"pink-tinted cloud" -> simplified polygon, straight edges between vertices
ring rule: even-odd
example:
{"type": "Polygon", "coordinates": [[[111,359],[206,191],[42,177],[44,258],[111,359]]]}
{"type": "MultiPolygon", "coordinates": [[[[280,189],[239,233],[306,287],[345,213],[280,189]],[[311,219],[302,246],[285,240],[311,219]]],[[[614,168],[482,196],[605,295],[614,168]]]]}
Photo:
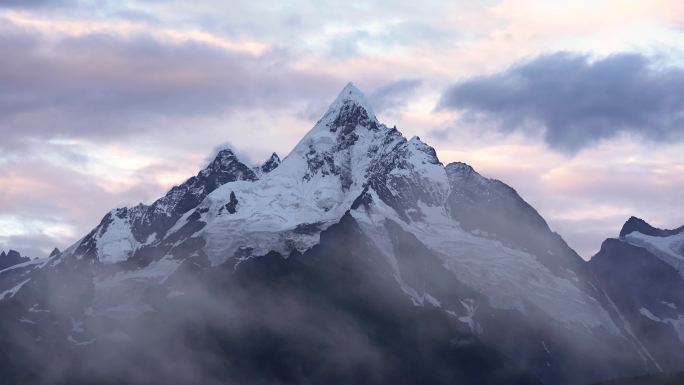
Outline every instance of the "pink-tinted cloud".
{"type": "Polygon", "coordinates": [[[606,236],[614,236],[627,215],[637,215],[664,227],[684,224],[682,201],[676,195],[681,189],[681,147],[667,143],[649,144],[628,138],[586,147],[577,157],[566,157],[548,149],[539,133],[503,135],[492,122],[475,122],[454,111],[433,111],[447,86],[475,76],[497,74],[519,60],[530,60],[541,54],[565,50],[598,56],[627,51],[654,57],[671,66],[683,61],[681,3],[669,0],[647,3],[624,0],[564,3],[532,1],[422,2],[313,3],[301,1],[276,4],[206,0],[192,2],[174,1],[79,2],[75,1],[24,1],[21,7],[0,8],[0,215],[0,221],[25,224],[10,237],[0,234],[2,246],[42,250],[76,241],[112,207],[153,200],[172,185],[195,173],[216,145],[229,142],[257,163],[274,151],[284,156],[321,114],[342,85],[351,79],[371,96],[382,120],[409,135],[419,135],[437,148],[442,161],[467,161],[484,174],[503,179],[529,200],[568,241],[587,257],[606,236]]]}

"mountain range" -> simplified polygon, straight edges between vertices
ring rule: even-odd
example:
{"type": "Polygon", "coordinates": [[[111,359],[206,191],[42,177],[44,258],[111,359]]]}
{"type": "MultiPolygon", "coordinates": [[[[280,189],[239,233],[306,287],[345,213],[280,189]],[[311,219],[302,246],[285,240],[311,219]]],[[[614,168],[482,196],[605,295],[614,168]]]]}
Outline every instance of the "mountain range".
{"type": "Polygon", "coordinates": [[[251,166],[230,149],[221,150],[207,167],[153,203],[111,210],[93,230],[64,251],[55,250],[48,259],[26,260],[0,255],[0,373],[7,383],[92,384],[588,384],[614,378],[683,370],[684,362],[684,229],[660,230],[635,217],[627,221],[616,239],[608,239],[589,262],[584,261],[511,186],[480,175],[469,165],[457,162],[444,165],[433,148],[417,137],[407,139],[398,129],[380,123],[362,92],[349,83],[315,125],[282,161],[276,153],[259,166],[251,166]]]}

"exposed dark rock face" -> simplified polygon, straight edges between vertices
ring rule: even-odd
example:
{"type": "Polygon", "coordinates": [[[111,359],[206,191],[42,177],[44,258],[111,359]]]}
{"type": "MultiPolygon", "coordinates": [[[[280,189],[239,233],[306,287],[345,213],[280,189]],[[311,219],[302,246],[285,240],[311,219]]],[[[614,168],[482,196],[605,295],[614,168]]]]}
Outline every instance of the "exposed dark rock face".
{"type": "MultiPolygon", "coordinates": [[[[226,149],[219,152],[214,160],[203,170],[196,176],[189,179],[182,184],[171,189],[166,196],[152,205],[154,207],[166,207],[166,211],[175,214],[182,214],[195,207],[211,192],[220,186],[228,182],[239,180],[253,181],[257,178],[256,174],[247,166],[239,160],[231,150],[226,149]]],[[[273,170],[278,164],[271,164],[273,170]]]]}
{"type": "Polygon", "coordinates": [[[277,168],[281,161],[277,154],[274,152],[271,156],[265,163],[261,165],[260,169],[263,173],[267,173],[270,172],[276,168],[277,168]]]}
{"type": "Polygon", "coordinates": [[[346,138],[348,139],[341,142],[346,143],[339,149],[343,149],[354,142],[358,137],[354,138],[353,131],[359,126],[374,130],[378,130],[378,125],[376,121],[370,117],[368,111],[363,107],[357,104],[351,103],[347,103],[342,106],[340,113],[338,114],[330,128],[331,132],[336,132],[341,129],[341,138],[346,138]]]}
{"type": "Polygon", "coordinates": [[[415,171],[416,167],[410,157],[410,146],[427,155],[427,162],[436,165],[441,165],[433,148],[422,142],[417,137],[407,142],[396,129],[392,129],[387,134],[385,144],[392,146],[390,150],[384,152],[378,161],[372,164],[368,172],[368,185],[374,189],[385,203],[396,211],[404,221],[419,220],[424,216],[418,205],[421,201],[431,206],[441,205],[443,192],[415,171]],[[393,173],[392,170],[398,170],[398,173],[393,173]]]}
{"type": "Polygon", "coordinates": [[[15,265],[26,262],[30,261],[30,258],[26,257],[22,257],[19,252],[10,249],[6,254],[4,250],[0,254],[0,270],[2,270],[15,265]]]}
{"type": "Polygon", "coordinates": [[[546,222],[535,209],[522,199],[514,189],[498,180],[485,178],[479,174],[470,166],[464,163],[455,162],[447,165],[446,170],[451,188],[448,203],[451,216],[458,221],[463,228],[475,232],[479,235],[499,240],[510,247],[529,252],[534,255],[549,268],[558,271],[561,266],[573,270],[582,269],[584,262],[564,241],[559,235],[551,231],[546,222]]]}
{"type": "Polygon", "coordinates": [[[620,232],[619,237],[621,238],[635,231],[645,235],[658,236],[660,237],[674,235],[684,232],[684,225],[676,229],[668,230],[659,229],[652,226],[643,220],[639,218],[632,216],[623,226],[620,232]]]}
{"type": "MultiPolygon", "coordinates": [[[[238,180],[253,181],[257,179],[256,173],[236,157],[232,150],[224,149],[219,152],[211,163],[203,170],[180,185],[174,187],[163,197],[148,206],[141,204],[131,208],[120,208],[108,213],[94,230],[86,236],[76,250],[76,254],[92,259],[97,259],[97,238],[105,233],[112,222],[114,216],[129,223],[132,234],[138,242],[143,243],[153,236],[160,240],[173,224],[185,213],[194,208],[210,193],[223,184],[238,180]]],[[[275,153],[264,165],[267,173],[278,167],[279,159],[275,153]]]]}
{"type": "Polygon", "coordinates": [[[657,237],[667,237],[680,234],[683,229],[667,230],[656,229],[641,219],[631,217],[625,224],[620,233],[621,239],[607,239],[602,245],[600,250],[589,262],[590,271],[596,276],[601,287],[610,297],[629,324],[635,335],[659,364],[662,370],[669,372],[684,369],[684,302],[684,280],[677,270],[644,247],[631,244],[621,237],[634,232],[657,237]]]}
{"type": "Polygon", "coordinates": [[[228,203],[224,206],[228,212],[228,213],[232,214],[236,213],[236,209],[238,202],[234,192],[231,191],[230,195],[230,199],[228,203]]]}

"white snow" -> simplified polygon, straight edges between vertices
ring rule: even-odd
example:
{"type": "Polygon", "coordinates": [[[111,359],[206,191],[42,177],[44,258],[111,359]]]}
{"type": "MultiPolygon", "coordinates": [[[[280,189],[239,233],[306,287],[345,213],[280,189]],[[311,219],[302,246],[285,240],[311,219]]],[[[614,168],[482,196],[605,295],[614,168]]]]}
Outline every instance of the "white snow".
{"type": "Polygon", "coordinates": [[[649,236],[635,231],[624,236],[624,240],[628,243],[635,246],[644,248],[656,256],[676,269],[683,278],[684,276],[684,232],[679,234],[665,237],[649,236]]]}
{"type": "Polygon", "coordinates": [[[441,307],[441,304],[439,300],[438,300],[428,293],[425,293],[424,298],[428,303],[435,307],[441,307]]]}
{"type": "Polygon", "coordinates": [[[394,254],[394,249],[389,236],[385,228],[376,224],[365,221],[359,221],[355,216],[364,234],[370,238],[376,248],[388,262],[392,270],[392,274],[403,292],[408,295],[414,306],[424,306],[425,296],[412,287],[405,283],[399,272],[398,262],[394,254]]]}
{"type": "Polygon", "coordinates": [[[38,304],[34,304],[27,310],[30,312],[38,313],[41,312],[50,312],[50,310],[44,309],[40,309],[38,304]]]}
{"type": "Polygon", "coordinates": [[[45,260],[33,260],[21,263],[8,267],[4,269],[0,270],[0,274],[10,271],[18,269],[35,265],[39,265],[45,262],[45,260]]]}
{"type": "MultiPolygon", "coordinates": [[[[207,242],[205,249],[213,265],[219,264],[232,257],[237,250],[252,248],[252,255],[263,255],[272,250],[286,256],[295,249],[302,252],[319,242],[320,231],[338,222],[364,188],[367,173],[372,164],[403,142],[405,146],[416,147],[423,145],[417,140],[407,142],[398,136],[387,136],[391,129],[377,123],[370,107],[360,91],[350,84],[341,93],[323,117],[295,147],[276,169],[255,182],[238,181],[225,184],[207,196],[200,205],[200,209],[209,209],[200,219],[208,224],[199,233],[207,242]],[[357,137],[354,143],[343,148],[338,148],[343,129],[331,131],[331,126],[344,104],[352,102],[364,107],[378,126],[377,131],[359,125],[353,132],[357,137]],[[235,214],[230,214],[223,208],[229,200],[232,192],[238,201],[235,214]],[[309,232],[297,231],[299,225],[318,225],[318,230],[309,232]],[[310,159],[320,160],[320,168],[315,170],[309,168],[310,159]],[[385,143],[388,137],[392,139],[392,143],[385,143]]],[[[187,219],[182,217],[168,234],[179,230],[187,219]]],[[[420,164],[425,154],[418,151],[410,150],[420,164]]],[[[444,172],[439,165],[431,169],[426,167],[420,171],[444,172]]]]}
{"type": "Polygon", "coordinates": [[[75,339],[72,335],[69,335],[67,339],[69,342],[77,346],[85,346],[95,342],[95,339],[92,339],[83,341],[79,341],[75,339]]]}
{"type": "Polygon", "coordinates": [[[655,316],[647,309],[642,307],[639,311],[642,315],[656,322],[661,322],[660,318],[659,318],[655,316]]]}
{"type": "MultiPolygon", "coordinates": [[[[351,82],[349,82],[338,95],[337,97],[329,107],[328,112],[340,110],[339,109],[343,106],[345,102],[352,101],[358,104],[364,108],[373,119],[375,116],[372,107],[365,97],[365,95],[351,82]]],[[[327,113],[329,114],[324,115],[324,118],[331,114],[327,113]]]]}
{"type": "Polygon", "coordinates": [[[138,244],[131,232],[131,225],[128,221],[128,216],[124,219],[120,218],[116,215],[116,210],[110,211],[112,222],[108,226],[106,231],[102,234],[98,234],[96,238],[97,244],[97,252],[100,262],[107,264],[119,262],[127,259],[136,248],[138,244]]]}
{"type": "Polygon", "coordinates": [[[678,335],[681,342],[684,343],[684,317],[683,315],[679,315],[676,319],[664,319],[664,321],[672,325],[676,331],[678,335]]]}
{"type": "Polygon", "coordinates": [[[29,278],[16,285],[10,289],[6,290],[1,293],[0,294],[0,300],[8,298],[12,298],[24,285],[30,281],[30,278],[29,278]]]}
{"type": "Polygon", "coordinates": [[[644,308],[640,308],[639,312],[644,316],[649,319],[653,321],[662,323],[669,324],[675,329],[681,342],[684,343],[684,315],[678,315],[677,318],[660,318],[652,314],[648,309],[644,308]]]}
{"type": "MultiPolygon", "coordinates": [[[[570,328],[590,328],[603,326],[615,334],[620,333],[608,314],[601,306],[597,300],[590,296],[575,281],[556,276],[530,254],[505,247],[498,241],[477,237],[461,229],[448,215],[443,207],[433,207],[421,204],[419,209],[426,215],[426,219],[407,224],[399,219],[393,209],[383,203],[375,192],[371,190],[373,200],[372,209],[367,212],[362,210],[352,210],[352,215],[365,229],[384,226],[384,221],[388,218],[399,224],[407,231],[413,234],[443,260],[444,266],[454,274],[455,278],[488,297],[490,304],[495,307],[505,309],[516,309],[526,314],[528,302],[538,307],[554,319],[570,328]]],[[[368,233],[381,233],[380,229],[368,233]]]]}
{"type": "Polygon", "coordinates": [[[465,299],[460,301],[467,315],[458,317],[458,320],[468,325],[469,328],[472,333],[482,334],[483,331],[481,326],[479,324],[475,319],[475,315],[478,307],[478,305],[475,300],[471,299],[465,299]]]}

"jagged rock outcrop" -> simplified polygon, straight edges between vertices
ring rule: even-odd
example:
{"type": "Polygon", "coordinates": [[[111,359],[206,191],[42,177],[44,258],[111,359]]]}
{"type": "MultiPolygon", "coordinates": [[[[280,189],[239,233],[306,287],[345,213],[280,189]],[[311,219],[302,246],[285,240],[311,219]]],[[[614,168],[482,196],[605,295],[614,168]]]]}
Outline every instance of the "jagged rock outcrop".
{"type": "Polygon", "coordinates": [[[3,270],[9,267],[26,262],[30,261],[30,257],[22,257],[20,253],[15,250],[10,249],[7,253],[4,251],[0,252],[0,270],[3,270]]]}

